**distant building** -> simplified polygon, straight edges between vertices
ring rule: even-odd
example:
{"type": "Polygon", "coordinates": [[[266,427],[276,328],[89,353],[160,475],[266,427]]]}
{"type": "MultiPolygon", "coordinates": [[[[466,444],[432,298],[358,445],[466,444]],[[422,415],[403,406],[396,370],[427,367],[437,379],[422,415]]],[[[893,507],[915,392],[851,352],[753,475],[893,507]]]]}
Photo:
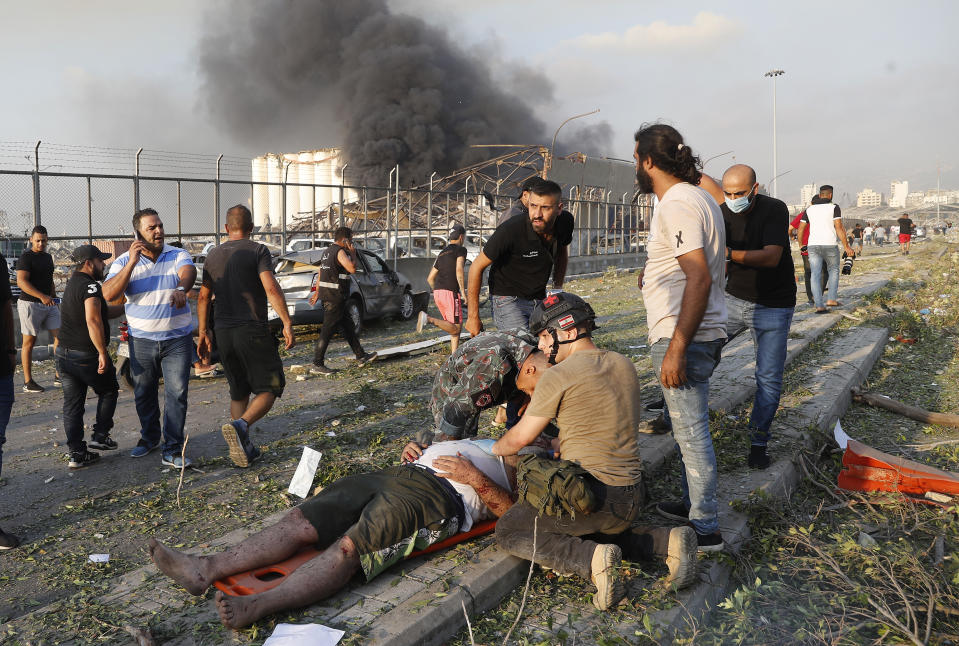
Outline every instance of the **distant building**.
{"type": "Polygon", "coordinates": [[[881,206],[882,202],[882,195],[869,188],[865,188],[857,194],[856,207],[874,207],[881,206]]]}
{"type": "Polygon", "coordinates": [[[802,185],[801,191],[800,202],[803,206],[811,204],[812,198],[818,194],[817,185],[814,183],[802,185]]]}
{"type": "Polygon", "coordinates": [[[924,201],[926,193],[920,191],[918,192],[911,192],[907,194],[906,201],[906,206],[912,208],[921,205],[924,201]]]}
{"type": "Polygon", "coordinates": [[[908,181],[892,181],[890,187],[890,191],[888,203],[889,207],[894,208],[905,208],[907,205],[907,198],[909,191],[908,181]]]}

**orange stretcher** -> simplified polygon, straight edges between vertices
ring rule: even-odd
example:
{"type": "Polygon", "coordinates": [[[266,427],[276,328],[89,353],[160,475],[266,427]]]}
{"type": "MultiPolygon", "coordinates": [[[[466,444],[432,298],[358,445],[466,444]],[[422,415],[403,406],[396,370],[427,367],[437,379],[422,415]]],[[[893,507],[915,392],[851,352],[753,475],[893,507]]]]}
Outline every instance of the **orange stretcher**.
{"type": "Polygon", "coordinates": [[[843,457],[843,468],[838,477],[838,483],[841,488],[853,491],[885,491],[898,492],[913,496],[924,496],[928,491],[952,495],[959,495],[959,475],[903,458],[887,454],[854,440],[850,439],[843,457]]]}
{"type": "MultiPolygon", "coordinates": [[[[321,552],[309,546],[288,559],[276,564],[251,570],[226,577],[214,582],[214,586],[226,594],[233,596],[243,596],[261,593],[275,587],[300,566],[317,556],[321,552]]],[[[494,530],[496,521],[492,520],[474,525],[468,532],[461,532],[418,551],[412,552],[408,558],[412,558],[451,547],[469,539],[487,534],[494,530]]]]}

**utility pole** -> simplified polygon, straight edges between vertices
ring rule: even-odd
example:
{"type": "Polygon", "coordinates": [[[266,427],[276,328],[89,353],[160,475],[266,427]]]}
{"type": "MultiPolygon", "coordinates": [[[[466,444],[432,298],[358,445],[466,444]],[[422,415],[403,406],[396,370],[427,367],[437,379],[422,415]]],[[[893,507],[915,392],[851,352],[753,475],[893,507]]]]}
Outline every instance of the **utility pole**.
{"type": "Polygon", "coordinates": [[[777,170],[777,147],[776,124],[777,115],[776,112],[776,77],[786,74],[783,69],[773,69],[763,75],[766,77],[771,77],[773,80],[773,170],[774,182],[772,187],[773,191],[773,197],[778,199],[778,183],[774,179],[778,177],[777,170]]]}

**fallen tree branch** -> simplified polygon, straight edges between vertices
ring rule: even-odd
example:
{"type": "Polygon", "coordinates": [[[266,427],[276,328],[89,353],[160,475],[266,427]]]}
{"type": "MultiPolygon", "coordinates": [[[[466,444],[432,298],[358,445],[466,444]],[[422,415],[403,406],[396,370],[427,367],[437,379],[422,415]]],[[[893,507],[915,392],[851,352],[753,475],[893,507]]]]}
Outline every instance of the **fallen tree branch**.
{"type": "Polygon", "coordinates": [[[872,393],[863,393],[854,388],[851,395],[854,401],[885,409],[912,419],[929,424],[935,424],[959,428],[959,415],[932,412],[916,407],[911,406],[885,396],[872,393]]]}

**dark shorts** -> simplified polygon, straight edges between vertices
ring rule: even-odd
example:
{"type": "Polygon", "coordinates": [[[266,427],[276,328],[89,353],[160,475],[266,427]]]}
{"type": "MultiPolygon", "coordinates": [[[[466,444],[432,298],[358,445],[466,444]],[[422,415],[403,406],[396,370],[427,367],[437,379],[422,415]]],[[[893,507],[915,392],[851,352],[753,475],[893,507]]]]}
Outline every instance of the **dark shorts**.
{"type": "Polygon", "coordinates": [[[340,479],[300,505],[299,509],[316,530],[319,537],[317,547],[323,550],[343,536],[349,537],[356,546],[364,572],[368,580],[415,551],[451,536],[459,531],[458,512],[455,499],[440,479],[420,467],[403,465],[372,473],[354,475],[340,479]]]}
{"type": "Polygon", "coordinates": [[[250,394],[271,393],[278,397],[282,396],[285,385],[285,378],[282,361],[279,356],[277,339],[268,327],[257,323],[250,323],[242,326],[216,329],[215,334],[221,362],[225,370],[229,386],[231,400],[236,401],[245,400],[250,394]]]}

